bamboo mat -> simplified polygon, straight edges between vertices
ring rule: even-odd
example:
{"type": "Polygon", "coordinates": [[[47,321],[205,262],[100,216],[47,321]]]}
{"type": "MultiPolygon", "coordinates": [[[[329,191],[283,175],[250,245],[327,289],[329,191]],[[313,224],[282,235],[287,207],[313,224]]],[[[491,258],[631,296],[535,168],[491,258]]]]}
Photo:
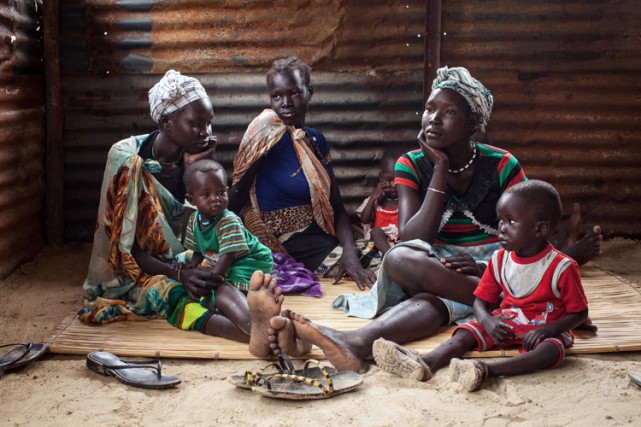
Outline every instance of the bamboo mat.
{"type": "MultiPolygon", "coordinates": [[[[177,330],[164,320],[134,321],[117,322],[103,326],[87,326],[79,321],[73,312],[55,329],[50,342],[50,351],[54,353],[73,354],[87,354],[94,351],[106,351],[123,356],[220,359],[256,359],[247,351],[247,345],[220,338],[207,336],[198,332],[177,330]]],[[[589,302],[590,316],[598,328],[597,334],[581,331],[575,332],[575,346],[566,352],[572,354],[601,353],[628,351],[641,351],[641,291],[639,287],[594,267],[582,268],[583,282],[589,302]]],[[[323,298],[286,296],[284,306],[304,315],[320,324],[340,330],[353,330],[367,324],[369,320],[347,317],[339,310],[332,309],[331,304],[335,296],[342,293],[359,292],[353,282],[346,282],[333,286],[330,281],[322,281],[323,298]]],[[[422,353],[430,351],[450,336],[453,328],[449,327],[427,339],[410,343],[406,346],[422,353]]],[[[505,351],[469,352],[469,357],[486,357],[509,356],[517,354],[516,350],[505,351]]],[[[323,358],[322,352],[316,346],[306,358],[323,358]]]]}

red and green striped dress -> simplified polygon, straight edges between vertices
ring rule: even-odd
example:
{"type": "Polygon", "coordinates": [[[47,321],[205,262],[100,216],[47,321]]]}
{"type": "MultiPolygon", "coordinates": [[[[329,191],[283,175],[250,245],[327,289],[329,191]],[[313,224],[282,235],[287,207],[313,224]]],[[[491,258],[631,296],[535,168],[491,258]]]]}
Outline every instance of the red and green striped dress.
{"type": "MultiPolygon", "coordinates": [[[[469,247],[498,243],[498,219],[496,215],[496,205],[502,193],[511,186],[527,179],[517,159],[507,151],[486,144],[476,143],[479,151],[479,156],[474,166],[474,174],[471,186],[465,194],[454,194],[449,187],[446,189],[445,206],[440,226],[433,244],[469,247]]],[[[433,165],[419,149],[405,154],[397,160],[395,182],[397,186],[406,186],[420,193],[422,200],[425,196],[433,174],[433,165]]]]}

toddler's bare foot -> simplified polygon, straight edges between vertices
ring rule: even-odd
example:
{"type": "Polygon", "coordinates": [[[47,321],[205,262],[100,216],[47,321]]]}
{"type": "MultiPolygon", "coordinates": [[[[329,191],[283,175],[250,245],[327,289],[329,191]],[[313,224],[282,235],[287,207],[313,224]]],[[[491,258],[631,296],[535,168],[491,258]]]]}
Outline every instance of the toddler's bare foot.
{"type": "Polygon", "coordinates": [[[576,243],[577,238],[580,231],[580,227],[582,219],[581,209],[579,203],[574,203],[572,214],[568,221],[564,222],[557,233],[551,237],[550,241],[556,249],[562,250],[576,243]]]}
{"type": "Polygon", "coordinates": [[[347,343],[342,337],[343,333],[320,325],[315,324],[303,316],[294,312],[290,312],[290,318],[294,326],[296,335],[301,341],[315,345],[320,348],[329,362],[339,371],[348,370],[359,372],[363,371],[365,367],[364,362],[349,349],[347,343]]]}
{"type": "Polygon", "coordinates": [[[268,331],[269,327],[269,320],[280,313],[281,307],[284,299],[281,289],[276,287],[276,281],[271,276],[260,271],[255,271],[251,276],[247,298],[251,320],[251,324],[249,350],[252,355],[259,357],[266,357],[271,354],[270,343],[268,331]]]}
{"type": "Polygon", "coordinates": [[[271,350],[276,355],[283,353],[296,357],[310,352],[312,348],[311,344],[302,341],[296,338],[294,326],[290,318],[290,310],[284,310],[280,316],[272,317],[269,322],[270,327],[268,330],[271,350]]]}
{"type": "Polygon", "coordinates": [[[576,261],[579,265],[583,265],[592,259],[602,254],[602,247],[603,237],[601,233],[601,229],[598,225],[593,227],[593,229],[587,233],[573,245],[567,248],[564,252],[576,261]]]}

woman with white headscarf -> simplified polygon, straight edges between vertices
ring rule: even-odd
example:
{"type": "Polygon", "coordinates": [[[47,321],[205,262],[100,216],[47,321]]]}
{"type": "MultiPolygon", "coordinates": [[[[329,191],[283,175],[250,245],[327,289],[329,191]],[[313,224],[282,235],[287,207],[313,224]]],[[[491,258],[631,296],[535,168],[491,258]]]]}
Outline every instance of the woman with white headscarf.
{"type": "Polygon", "coordinates": [[[219,301],[226,300],[232,308],[213,310],[190,303],[211,292],[214,284],[222,280],[209,270],[196,268],[182,268],[184,248],[182,242],[185,195],[186,191],[182,178],[186,163],[212,156],[215,146],[211,123],[214,114],[211,102],[204,88],[198,80],[171,70],[149,91],[150,116],[158,124],[158,130],[146,135],[131,136],[113,145],[109,152],[103,180],[94,244],[87,277],[83,285],[85,307],[80,313],[81,320],[87,323],[103,324],[119,320],[158,317],[165,317],[175,326],[244,341],[248,339],[249,319],[245,296],[239,291],[223,298],[221,290],[219,301]]]}

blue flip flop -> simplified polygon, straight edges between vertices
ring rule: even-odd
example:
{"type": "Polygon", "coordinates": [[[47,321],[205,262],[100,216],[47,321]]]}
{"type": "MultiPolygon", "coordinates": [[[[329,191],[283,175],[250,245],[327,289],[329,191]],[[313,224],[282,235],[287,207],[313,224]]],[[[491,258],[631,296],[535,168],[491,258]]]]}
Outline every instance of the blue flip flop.
{"type": "Polygon", "coordinates": [[[115,377],[120,381],[131,386],[152,389],[164,389],[176,386],[182,381],[174,376],[162,374],[162,362],[158,359],[134,361],[127,361],[123,360],[111,353],[105,352],[94,352],[87,355],[86,364],[89,369],[102,375],[115,377]]]}

